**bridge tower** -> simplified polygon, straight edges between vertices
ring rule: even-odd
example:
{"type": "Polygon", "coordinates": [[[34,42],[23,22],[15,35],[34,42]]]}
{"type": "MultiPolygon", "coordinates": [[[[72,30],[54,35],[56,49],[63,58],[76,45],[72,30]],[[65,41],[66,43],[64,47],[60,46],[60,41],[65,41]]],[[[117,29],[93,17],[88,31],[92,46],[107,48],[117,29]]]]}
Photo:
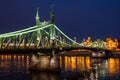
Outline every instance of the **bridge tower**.
{"type": "Polygon", "coordinates": [[[40,22],[39,11],[37,7],[36,19],[36,25],[40,25],[40,22]]]}
{"type": "MultiPolygon", "coordinates": [[[[55,43],[56,35],[55,28],[56,27],[52,26],[49,28],[50,38],[50,45],[53,47],[57,46],[56,45],[56,41],[55,43]]],[[[53,24],[54,26],[54,14],[53,5],[51,5],[51,11],[50,20],[50,24],[53,24]]]]}
{"type": "MultiPolygon", "coordinates": [[[[37,8],[36,17],[35,16],[36,22],[36,24],[39,28],[40,26],[40,21],[39,12],[39,8],[37,8]]],[[[37,30],[36,34],[37,36],[37,40],[36,47],[38,47],[40,43],[41,39],[41,34],[40,30],[37,30]]]]}

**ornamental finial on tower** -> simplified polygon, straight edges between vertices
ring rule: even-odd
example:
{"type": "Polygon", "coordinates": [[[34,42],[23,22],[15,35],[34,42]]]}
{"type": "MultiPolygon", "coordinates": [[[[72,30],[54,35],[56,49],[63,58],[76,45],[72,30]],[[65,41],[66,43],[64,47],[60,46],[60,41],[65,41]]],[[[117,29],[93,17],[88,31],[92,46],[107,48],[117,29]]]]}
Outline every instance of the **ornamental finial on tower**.
{"type": "Polygon", "coordinates": [[[40,19],[39,14],[39,8],[37,8],[36,17],[36,25],[39,25],[40,24],[40,20],[39,22],[40,19]]]}
{"type": "Polygon", "coordinates": [[[54,8],[53,10],[54,5],[52,3],[51,8],[51,13],[50,17],[51,19],[51,23],[54,23],[54,8]]]}

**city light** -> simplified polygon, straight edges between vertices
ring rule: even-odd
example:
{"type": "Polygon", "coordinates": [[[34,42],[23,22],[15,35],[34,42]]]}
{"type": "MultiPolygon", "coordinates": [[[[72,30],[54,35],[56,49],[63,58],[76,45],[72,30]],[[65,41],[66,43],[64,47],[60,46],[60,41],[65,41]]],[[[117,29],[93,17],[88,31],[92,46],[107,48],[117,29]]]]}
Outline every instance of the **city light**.
{"type": "Polygon", "coordinates": [[[107,40],[104,41],[100,39],[99,39],[92,41],[91,37],[88,37],[85,41],[85,38],[83,42],[82,41],[83,46],[88,47],[93,47],[93,48],[97,47],[101,48],[105,48],[109,50],[120,50],[118,47],[119,45],[118,39],[115,38],[114,40],[111,38],[109,37],[105,39],[107,40]]]}

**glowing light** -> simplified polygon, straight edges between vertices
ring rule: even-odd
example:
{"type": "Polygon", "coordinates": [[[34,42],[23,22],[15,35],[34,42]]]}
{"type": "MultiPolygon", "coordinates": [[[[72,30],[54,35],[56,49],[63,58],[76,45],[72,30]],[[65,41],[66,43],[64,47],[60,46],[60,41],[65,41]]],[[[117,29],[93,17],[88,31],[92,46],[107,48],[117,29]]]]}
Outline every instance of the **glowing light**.
{"type": "Polygon", "coordinates": [[[108,71],[110,75],[114,75],[118,73],[119,73],[119,68],[120,64],[118,63],[120,63],[119,59],[110,58],[108,62],[108,67],[109,65],[108,70],[108,71]]]}
{"type": "Polygon", "coordinates": [[[90,46],[92,42],[92,41],[91,37],[88,37],[86,41],[83,42],[84,46],[90,46]]]}
{"type": "Polygon", "coordinates": [[[113,40],[110,38],[106,38],[106,40],[105,44],[107,48],[107,49],[112,50],[117,50],[118,48],[118,40],[117,39],[113,40]]]}

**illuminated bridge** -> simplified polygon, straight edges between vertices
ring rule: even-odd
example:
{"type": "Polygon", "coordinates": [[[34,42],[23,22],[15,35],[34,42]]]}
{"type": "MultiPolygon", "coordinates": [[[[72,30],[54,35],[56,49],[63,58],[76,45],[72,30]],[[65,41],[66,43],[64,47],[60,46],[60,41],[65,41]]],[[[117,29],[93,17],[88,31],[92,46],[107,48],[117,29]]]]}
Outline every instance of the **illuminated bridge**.
{"type": "MultiPolygon", "coordinates": [[[[16,50],[21,49],[21,50],[26,49],[36,49],[41,50],[52,49],[54,49],[52,48],[61,50],[66,49],[66,50],[69,49],[76,49],[81,48],[90,49],[90,47],[87,47],[87,48],[83,46],[79,43],[78,43],[74,40],[69,37],[58,28],[54,23],[54,12],[52,9],[51,12],[50,21],[46,22],[40,22],[39,12],[37,8],[36,19],[36,25],[22,30],[11,32],[3,34],[0,34],[0,50],[9,50],[7,49],[14,50],[12,49],[16,50]]],[[[93,49],[92,47],[91,49],[93,49]]]]}
{"type": "Polygon", "coordinates": [[[34,49],[37,48],[35,49],[46,48],[66,48],[64,47],[70,48],[72,47],[73,48],[81,46],[75,41],[70,38],[59,29],[54,23],[54,13],[52,9],[51,14],[51,20],[47,22],[40,22],[39,12],[37,8],[36,19],[36,25],[25,29],[13,32],[2,34],[0,34],[0,49],[32,49],[30,48],[34,49]]]}

